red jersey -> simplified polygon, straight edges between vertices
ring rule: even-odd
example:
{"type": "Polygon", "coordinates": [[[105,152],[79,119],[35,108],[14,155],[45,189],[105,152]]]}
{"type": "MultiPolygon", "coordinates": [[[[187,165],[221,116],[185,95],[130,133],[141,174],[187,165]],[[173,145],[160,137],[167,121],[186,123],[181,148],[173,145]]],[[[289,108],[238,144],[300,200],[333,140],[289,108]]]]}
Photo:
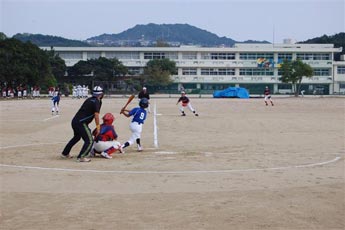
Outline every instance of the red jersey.
{"type": "Polygon", "coordinates": [[[189,98],[186,96],[181,96],[178,101],[178,102],[182,101],[183,104],[188,104],[189,102],[189,98]]]}
{"type": "MultiPolygon", "coordinates": [[[[95,136],[95,141],[109,141],[116,140],[118,136],[116,133],[113,125],[108,125],[102,124],[100,127],[100,132],[98,136],[96,138],[95,136]]],[[[95,130],[94,129],[93,134],[95,133],[95,130]]]]}

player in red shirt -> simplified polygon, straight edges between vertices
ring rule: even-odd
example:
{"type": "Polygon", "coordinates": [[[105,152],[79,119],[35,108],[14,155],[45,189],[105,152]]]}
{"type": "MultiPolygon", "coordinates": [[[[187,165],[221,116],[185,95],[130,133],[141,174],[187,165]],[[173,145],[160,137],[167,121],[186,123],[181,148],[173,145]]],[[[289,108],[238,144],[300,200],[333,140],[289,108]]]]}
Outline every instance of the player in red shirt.
{"type": "Polygon", "coordinates": [[[271,105],[274,106],[273,101],[270,94],[270,88],[269,90],[268,86],[266,86],[264,92],[264,99],[266,106],[268,106],[268,102],[266,101],[270,100],[271,105]]]}
{"type": "Polygon", "coordinates": [[[179,109],[180,109],[181,113],[182,113],[181,116],[186,116],[186,115],[184,111],[184,107],[188,107],[190,111],[192,111],[196,117],[197,115],[198,117],[198,112],[197,114],[195,110],[192,106],[188,97],[187,97],[185,92],[183,91],[181,92],[181,96],[178,100],[176,104],[177,105],[180,101],[182,104],[179,109]]]}
{"type": "MultiPolygon", "coordinates": [[[[101,154],[104,158],[111,159],[114,152],[118,151],[122,154],[122,150],[120,142],[116,141],[118,136],[113,125],[112,124],[115,119],[112,113],[106,113],[103,117],[103,122],[100,127],[100,131],[99,135],[95,136],[94,141],[93,149],[91,151],[90,155],[93,156],[97,153],[101,154]]],[[[94,129],[93,135],[95,135],[95,131],[94,129]]]]}

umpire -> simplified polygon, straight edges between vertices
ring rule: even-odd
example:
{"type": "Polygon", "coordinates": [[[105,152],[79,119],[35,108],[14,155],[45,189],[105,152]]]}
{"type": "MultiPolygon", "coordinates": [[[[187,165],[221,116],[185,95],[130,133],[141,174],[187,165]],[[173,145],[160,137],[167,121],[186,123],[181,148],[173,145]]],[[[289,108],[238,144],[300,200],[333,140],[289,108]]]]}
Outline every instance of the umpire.
{"type": "MultiPolygon", "coordinates": [[[[148,92],[146,87],[143,87],[141,91],[140,91],[138,95],[139,101],[144,98],[146,98],[148,101],[149,102],[150,98],[150,96],[148,92]]],[[[147,109],[149,113],[151,112],[150,109],[150,104],[148,104],[148,105],[147,109]]]]}
{"type": "Polygon", "coordinates": [[[102,103],[103,93],[103,89],[99,86],[95,86],[93,90],[92,97],[86,99],[72,120],[71,124],[74,134],[72,138],[65,147],[63,151],[61,156],[64,158],[70,158],[74,157],[69,154],[73,146],[82,138],[84,143],[80,152],[77,158],[77,162],[89,162],[92,160],[86,157],[89,153],[91,149],[93,144],[93,140],[91,130],[88,126],[94,118],[96,125],[96,137],[99,133],[100,129],[100,122],[99,115],[102,103]]]}

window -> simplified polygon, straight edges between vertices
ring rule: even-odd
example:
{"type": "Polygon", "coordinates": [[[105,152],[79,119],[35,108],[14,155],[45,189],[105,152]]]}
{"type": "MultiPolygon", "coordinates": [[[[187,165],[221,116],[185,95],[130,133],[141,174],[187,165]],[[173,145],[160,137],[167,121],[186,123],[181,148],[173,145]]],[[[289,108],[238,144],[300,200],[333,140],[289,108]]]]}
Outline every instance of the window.
{"type": "Polygon", "coordinates": [[[218,69],[218,75],[226,75],[224,76],[229,75],[235,75],[235,69],[225,68],[221,68],[223,69],[218,69]]]}
{"type": "Polygon", "coordinates": [[[331,58],[331,54],[329,53],[297,53],[297,59],[304,60],[330,60],[331,58]]]}
{"type": "Polygon", "coordinates": [[[234,60],[235,58],[235,53],[201,53],[201,59],[212,60],[234,60]]]}
{"type": "Polygon", "coordinates": [[[274,57],[273,53],[240,53],[240,59],[243,60],[256,60],[260,58],[271,59],[275,58],[274,57]]]}
{"type": "Polygon", "coordinates": [[[283,71],[279,68],[278,71],[278,76],[282,76],[283,71]]]}
{"type": "Polygon", "coordinates": [[[171,59],[178,59],[178,56],[176,52],[165,52],[167,53],[163,52],[145,52],[144,55],[144,59],[166,59],[164,58],[171,59]]]}
{"type": "Polygon", "coordinates": [[[178,59],[178,55],[177,52],[167,52],[165,53],[166,55],[165,59],[166,58],[167,58],[171,60],[175,60],[178,59]]]}
{"type": "Polygon", "coordinates": [[[278,59],[285,60],[292,60],[292,54],[290,53],[278,53],[278,59]]]}
{"type": "Polygon", "coordinates": [[[140,59],[140,57],[139,52],[107,52],[105,54],[107,59],[108,58],[116,58],[120,60],[127,59],[140,59]]]}
{"type": "Polygon", "coordinates": [[[235,75],[235,69],[231,68],[218,68],[220,69],[214,68],[202,68],[201,71],[201,75],[215,75],[224,76],[235,75]]]}
{"type": "Polygon", "coordinates": [[[240,69],[240,75],[247,76],[273,76],[274,74],[274,70],[271,68],[244,68],[240,69]]]}
{"type": "Polygon", "coordinates": [[[314,76],[331,76],[331,69],[327,69],[325,68],[323,69],[319,68],[321,69],[316,69],[312,70],[314,71],[314,76]]]}
{"type": "Polygon", "coordinates": [[[191,60],[197,59],[197,55],[196,52],[186,52],[182,53],[182,59],[186,59],[191,60]]]}
{"type": "Polygon", "coordinates": [[[338,66],[337,69],[337,74],[345,74],[345,66],[338,66]]]}
{"type": "Polygon", "coordinates": [[[197,69],[195,68],[182,68],[182,75],[197,75],[197,69]]]}
{"type": "Polygon", "coordinates": [[[164,53],[156,52],[145,52],[144,55],[144,59],[163,59],[165,58],[165,54],[164,53]]]}

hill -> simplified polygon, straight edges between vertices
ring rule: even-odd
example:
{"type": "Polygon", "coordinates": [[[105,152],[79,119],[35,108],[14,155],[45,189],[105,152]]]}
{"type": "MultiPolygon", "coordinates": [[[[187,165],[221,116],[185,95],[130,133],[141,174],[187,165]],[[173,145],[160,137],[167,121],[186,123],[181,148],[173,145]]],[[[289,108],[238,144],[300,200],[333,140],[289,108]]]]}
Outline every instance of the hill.
{"type": "Polygon", "coordinates": [[[334,47],[343,47],[343,49],[341,53],[335,54],[335,60],[340,60],[340,55],[345,54],[345,33],[343,32],[330,36],[324,35],[323,36],[310,39],[307,40],[299,43],[307,43],[312,44],[310,43],[319,44],[334,44],[334,47]]]}
{"type": "MultiPolygon", "coordinates": [[[[86,39],[86,42],[93,45],[112,46],[154,46],[158,40],[171,46],[188,45],[213,46],[225,46],[229,47],[238,42],[228,37],[220,37],[215,34],[188,24],[157,24],[151,23],[146,25],[137,25],[127,30],[117,34],[104,34],[86,39]]],[[[264,44],[269,42],[263,41],[264,44]]],[[[257,41],[253,42],[262,43],[257,41]]]]}
{"type": "MultiPolygon", "coordinates": [[[[157,42],[172,46],[189,45],[210,46],[224,46],[229,47],[236,43],[270,43],[266,41],[260,41],[250,40],[242,42],[236,41],[230,38],[220,37],[215,34],[187,24],[164,24],[160,25],[151,23],[146,25],[137,25],[129,29],[118,34],[104,34],[86,39],[86,41],[72,40],[56,36],[37,34],[20,33],[13,36],[15,38],[24,42],[29,41],[39,46],[52,46],[59,47],[63,46],[71,47],[102,46],[155,46],[157,42]]],[[[343,47],[342,53],[335,55],[335,60],[340,60],[340,55],[345,53],[345,33],[342,32],[337,34],[329,36],[325,35],[300,42],[299,43],[333,44],[337,47],[343,47]]],[[[0,39],[7,38],[4,33],[0,32],[0,39]]]]}
{"type": "Polygon", "coordinates": [[[45,35],[39,34],[31,34],[25,33],[21,34],[19,33],[15,35],[12,37],[23,42],[29,41],[34,44],[38,46],[46,46],[51,47],[49,46],[60,47],[82,47],[91,46],[85,42],[84,42],[77,40],[72,40],[56,36],[45,35]]]}

